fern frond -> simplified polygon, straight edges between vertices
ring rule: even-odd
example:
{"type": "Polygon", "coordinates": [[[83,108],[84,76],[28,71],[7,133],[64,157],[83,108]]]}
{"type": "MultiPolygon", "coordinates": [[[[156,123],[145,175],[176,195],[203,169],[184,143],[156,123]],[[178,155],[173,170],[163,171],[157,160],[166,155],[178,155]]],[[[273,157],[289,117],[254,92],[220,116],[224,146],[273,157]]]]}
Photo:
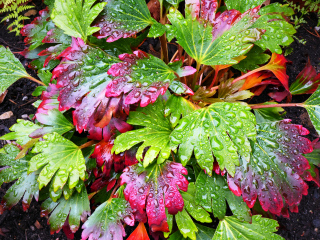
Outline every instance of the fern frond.
{"type": "Polygon", "coordinates": [[[4,5],[3,9],[0,10],[0,13],[4,13],[6,12],[9,14],[1,20],[1,22],[6,21],[13,19],[14,21],[7,27],[8,29],[13,28],[9,31],[11,32],[16,32],[16,35],[19,35],[20,33],[21,28],[24,26],[21,22],[25,20],[28,20],[29,18],[22,15],[22,11],[23,12],[32,8],[34,8],[34,6],[30,5],[26,5],[27,0],[0,0],[0,4],[4,5]]]}

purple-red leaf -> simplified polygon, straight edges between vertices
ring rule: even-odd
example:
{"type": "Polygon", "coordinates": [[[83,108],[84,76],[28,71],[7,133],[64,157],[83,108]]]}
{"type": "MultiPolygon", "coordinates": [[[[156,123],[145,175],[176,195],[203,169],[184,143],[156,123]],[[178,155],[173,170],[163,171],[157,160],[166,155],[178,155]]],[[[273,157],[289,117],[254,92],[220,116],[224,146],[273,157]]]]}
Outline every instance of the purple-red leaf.
{"type": "Polygon", "coordinates": [[[229,187],[235,195],[239,196],[242,194],[244,200],[251,209],[258,198],[263,210],[279,215],[283,207],[286,205],[293,209],[300,203],[302,196],[307,194],[308,185],[303,181],[302,177],[310,167],[308,160],[302,154],[310,153],[313,149],[310,141],[302,136],[309,134],[309,131],[300,125],[290,124],[290,120],[285,120],[278,122],[257,124],[257,142],[252,144],[252,155],[249,163],[240,158],[240,166],[236,168],[236,172],[234,178],[228,175],[228,181],[229,187]]]}
{"type": "Polygon", "coordinates": [[[122,119],[129,113],[129,106],[124,104],[122,95],[121,94],[115,98],[107,98],[105,94],[107,90],[106,87],[111,79],[107,72],[111,65],[119,61],[117,59],[107,54],[103,51],[89,46],[84,43],[82,39],[77,39],[73,38],[72,45],[61,53],[62,63],[53,70],[53,79],[57,79],[57,86],[60,91],[58,99],[60,103],[59,110],[61,111],[74,108],[73,117],[74,123],[79,132],[91,130],[95,132],[100,132],[103,130],[93,129],[96,127],[101,129],[107,126],[111,120],[113,116],[122,119]]]}
{"type": "Polygon", "coordinates": [[[290,86],[290,90],[291,94],[295,95],[298,94],[310,94],[314,93],[319,85],[320,81],[320,72],[318,75],[315,69],[310,63],[310,59],[309,59],[305,67],[299,74],[297,77],[295,82],[290,86]]]}
{"type": "MultiPolygon", "coordinates": [[[[175,83],[176,76],[176,72],[168,66],[161,60],[151,55],[149,55],[139,50],[134,52],[134,54],[123,54],[118,57],[122,62],[114,64],[108,71],[108,74],[113,75],[113,81],[107,86],[106,97],[116,97],[121,95],[122,93],[127,94],[124,103],[127,104],[132,104],[140,102],[141,107],[144,107],[151,103],[155,102],[160,94],[164,95],[170,85],[175,83]]],[[[185,87],[186,93],[193,94],[193,92],[187,91],[189,88],[185,87]]]]}
{"type": "Polygon", "coordinates": [[[188,187],[188,182],[184,176],[188,174],[187,170],[179,163],[167,162],[161,165],[154,164],[145,169],[139,164],[126,168],[121,176],[121,185],[127,183],[124,193],[126,199],[131,205],[132,209],[136,210],[138,215],[143,218],[147,214],[149,226],[153,232],[162,231],[169,232],[165,208],[168,209],[169,214],[175,214],[178,212],[183,210],[184,202],[179,190],[187,191],[188,187]]]}
{"type": "Polygon", "coordinates": [[[49,85],[46,90],[42,92],[41,98],[42,102],[40,104],[37,109],[37,113],[35,115],[35,119],[37,116],[37,114],[47,114],[49,110],[53,109],[57,109],[59,103],[57,99],[59,94],[59,91],[56,85],[54,84],[49,83],[49,85]]]}

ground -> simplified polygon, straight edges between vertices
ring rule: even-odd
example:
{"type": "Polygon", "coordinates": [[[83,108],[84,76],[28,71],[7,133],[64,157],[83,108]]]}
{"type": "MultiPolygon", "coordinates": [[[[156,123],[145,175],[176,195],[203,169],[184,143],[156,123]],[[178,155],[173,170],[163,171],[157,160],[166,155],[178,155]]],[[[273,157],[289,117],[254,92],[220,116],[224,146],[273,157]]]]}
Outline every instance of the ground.
{"type": "MultiPolygon", "coordinates": [[[[50,236],[50,230],[47,224],[47,218],[40,218],[40,203],[33,201],[28,211],[24,213],[20,203],[0,216],[0,240],[18,239],[35,240],[44,240],[67,239],[62,232],[50,236]]],[[[303,198],[299,207],[299,213],[290,213],[290,219],[278,218],[280,226],[278,233],[287,240],[304,239],[320,239],[320,191],[313,183],[309,183],[309,194],[303,198]]],[[[317,21],[316,16],[312,15],[307,18],[308,23],[303,25],[298,29],[297,38],[306,40],[306,44],[302,44],[297,40],[292,44],[293,52],[286,58],[293,63],[288,65],[287,72],[290,77],[290,83],[294,81],[299,72],[303,69],[309,57],[313,66],[320,72],[320,50],[319,52],[320,39],[314,31],[317,21]]],[[[25,79],[18,81],[8,89],[8,93],[3,103],[0,104],[0,115],[11,110],[13,114],[11,118],[4,120],[0,120],[0,136],[8,133],[11,125],[15,123],[18,118],[27,118],[28,115],[34,113],[35,109],[31,104],[38,99],[31,95],[37,84],[25,79]]],[[[22,51],[24,47],[23,38],[12,34],[7,33],[6,26],[2,23],[0,26],[0,44],[10,48],[12,52],[18,52],[22,51]]],[[[305,110],[301,108],[287,108],[287,118],[293,119],[293,123],[302,124],[312,132],[310,136],[313,140],[316,136],[315,130],[311,127],[305,110]]],[[[142,46],[144,50],[155,51],[159,48],[158,42],[153,40],[146,43],[142,46]]],[[[10,185],[4,184],[0,190],[0,200],[10,185]]],[[[44,8],[42,1],[34,1],[38,11],[44,8]]],[[[293,99],[294,102],[300,102],[305,100],[309,96],[300,96],[293,99]]],[[[28,61],[16,53],[16,55],[24,65],[28,65],[28,61]]],[[[75,239],[80,239],[80,233],[76,233],[75,239]]],[[[133,228],[127,229],[128,236],[133,228]]],[[[29,73],[35,76],[34,72],[29,71],[29,73]]],[[[0,142],[0,148],[5,143],[0,142]]]]}

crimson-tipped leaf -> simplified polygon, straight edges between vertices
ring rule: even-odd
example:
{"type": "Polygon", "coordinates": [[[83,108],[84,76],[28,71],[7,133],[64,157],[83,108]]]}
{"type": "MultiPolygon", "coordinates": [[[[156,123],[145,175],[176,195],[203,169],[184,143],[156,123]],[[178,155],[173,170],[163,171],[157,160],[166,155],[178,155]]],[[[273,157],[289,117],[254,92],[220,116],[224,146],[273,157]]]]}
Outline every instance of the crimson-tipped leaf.
{"type": "MultiPolygon", "coordinates": [[[[175,79],[177,78],[175,71],[164,63],[161,59],[154,57],[139,50],[134,52],[134,54],[123,54],[118,57],[122,62],[114,64],[108,71],[108,74],[113,75],[113,80],[107,87],[106,96],[111,97],[118,97],[123,93],[127,94],[125,100],[125,104],[132,104],[140,102],[141,107],[144,107],[151,103],[154,103],[157,99],[159,95],[164,95],[169,86],[176,83],[175,79]]],[[[186,94],[193,94],[192,90],[187,87],[184,88],[186,94]]]]}
{"type": "Polygon", "coordinates": [[[145,169],[140,164],[126,168],[121,176],[121,185],[127,184],[124,191],[124,195],[126,199],[130,204],[133,210],[136,210],[140,216],[144,221],[147,214],[148,220],[148,224],[153,232],[161,231],[168,232],[169,230],[165,208],[168,209],[169,214],[177,214],[178,212],[183,210],[184,202],[179,190],[187,191],[188,187],[188,182],[184,176],[188,174],[187,170],[179,163],[167,162],[161,165],[154,164],[145,169]]]}
{"type": "Polygon", "coordinates": [[[250,208],[253,207],[258,197],[258,199],[264,211],[269,211],[274,214],[280,214],[285,203],[290,207],[300,204],[303,195],[307,194],[308,186],[301,177],[306,170],[310,168],[309,164],[306,158],[301,155],[312,152],[312,146],[310,141],[302,136],[306,135],[310,132],[300,125],[290,124],[290,119],[278,122],[265,122],[257,125],[257,142],[252,144],[252,153],[250,163],[240,158],[240,166],[236,168],[236,172],[234,178],[228,175],[228,181],[229,187],[235,195],[239,196],[241,195],[250,208]]]}

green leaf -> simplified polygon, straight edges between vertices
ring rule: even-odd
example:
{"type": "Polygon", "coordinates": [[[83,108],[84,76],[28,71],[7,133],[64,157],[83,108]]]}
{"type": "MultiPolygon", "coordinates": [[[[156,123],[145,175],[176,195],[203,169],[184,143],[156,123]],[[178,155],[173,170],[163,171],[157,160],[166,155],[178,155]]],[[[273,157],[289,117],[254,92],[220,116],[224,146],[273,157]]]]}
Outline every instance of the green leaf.
{"type": "Polygon", "coordinates": [[[262,4],[266,0],[254,0],[256,1],[248,0],[226,0],[225,3],[227,7],[228,10],[235,9],[243,13],[248,10],[262,4]]]}
{"type": "Polygon", "coordinates": [[[153,38],[160,37],[165,33],[167,29],[166,26],[160,23],[156,23],[152,25],[149,32],[148,37],[153,38]]]}
{"type": "Polygon", "coordinates": [[[310,153],[303,155],[306,157],[310,164],[311,164],[315,165],[319,167],[320,165],[320,148],[314,148],[314,150],[310,153]]]}
{"type": "Polygon", "coordinates": [[[37,97],[41,95],[43,91],[44,91],[48,88],[45,86],[38,86],[32,94],[32,96],[33,96],[37,97]]]}
{"type": "Polygon", "coordinates": [[[53,134],[48,134],[43,137],[45,141],[38,142],[35,146],[32,151],[34,153],[40,153],[33,157],[30,162],[30,166],[28,172],[32,172],[42,167],[44,167],[40,173],[38,180],[40,189],[47,185],[53,177],[53,185],[55,193],[59,188],[61,189],[66,183],[69,179],[68,184],[70,189],[74,188],[79,182],[79,178],[83,180],[85,179],[85,172],[86,168],[85,161],[80,148],[70,141],[64,138],[56,133],[51,133],[53,134]]]}
{"type": "Polygon", "coordinates": [[[98,3],[94,5],[95,0],[56,0],[55,3],[54,8],[51,15],[52,21],[68,35],[78,38],[82,38],[86,42],[87,36],[91,35],[99,30],[99,28],[90,26],[94,20],[99,14],[103,9],[106,3],[98,3]]]}
{"type": "Polygon", "coordinates": [[[38,74],[38,76],[45,85],[48,86],[50,82],[52,77],[52,73],[50,71],[40,70],[38,74]]]}
{"type": "Polygon", "coordinates": [[[73,129],[74,129],[74,125],[64,116],[62,112],[61,112],[57,109],[50,109],[52,110],[48,110],[46,114],[42,113],[38,113],[37,112],[36,117],[39,122],[44,125],[42,128],[39,128],[30,134],[30,137],[40,137],[46,134],[55,132],[61,135],[73,129]]]}
{"type": "Polygon", "coordinates": [[[238,63],[238,64],[231,66],[234,68],[240,71],[245,73],[249,70],[253,70],[260,67],[259,65],[265,64],[270,58],[270,55],[264,53],[264,50],[258,46],[255,46],[246,54],[246,58],[238,63]]]}
{"type": "Polygon", "coordinates": [[[5,48],[5,47],[0,45],[0,95],[10,86],[19,79],[22,78],[28,78],[30,77],[23,66],[20,62],[12,53],[9,48],[5,48]]]}
{"type": "Polygon", "coordinates": [[[67,220],[72,232],[75,233],[78,229],[80,225],[80,218],[84,222],[89,214],[90,216],[90,204],[87,192],[85,186],[84,186],[78,190],[80,191],[74,191],[71,197],[67,200],[64,198],[60,198],[56,203],[50,198],[43,202],[41,206],[41,215],[44,216],[51,214],[48,220],[48,224],[50,225],[51,232],[58,232],[63,226],[67,220]]]}
{"type": "Polygon", "coordinates": [[[202,171],[199,175],[196,181],[196,192],[195,199],[196,203],[203,207],[208,211],[213,213],[216,218],[222,219],[225,217],[226,211],[226,200],[230,208],[233,213],[236,217],[242,221],[251,221],[251,214],[250,210],[247,205],[242,198],[234,195],[229,189],[225,179],[222,176],[215,174],[211,177],[206,174],[202,171]]]}
{"type": "MultiPolygon", "coordinates": [[[[285,110],[283,108],[279,107],[272,107],[270,108],[266,108],[254,109],[254,111],[256,118],[257,123],[270,122],[280,121],[283,120],[282,114],[283,115],[285,114],[285,110]]],[[[263,105],[274,104],[274,102],[273,102],[267,102],[263,105]]]]}
{"type": "Polygon", "coordinates": [[[281,13],[286,16],[290,16],[294,15],[294,11],[290,6],[289,8],[289,4],[282,5],[282,4],[275,2],[277,3],[268,4],[270,5],[265,6],[259,11],[260,15],[271,13],[281,13]]]}
{"type": "Polygon", "coordinates": [[[183,211],[179,212],[175,215],[176,222],[179,229],[184,238],[186,238],[188,237],[193,240],[196,240],[196,232],[198,232],[198,230],[196,226],[191,218],[184,208],[183,211]]]}
{"type": "Polygon", "coordinates": [[[170,116],[169,120],[173,128],[176,126],[181,118],[186,116],[192,112],[197,109],[197,106],[193,104],[193,103],[182,97],[174,95],[171,95],[166,103],[165,110],[164,109],[165,115],[166,117],[170,116]]]}
{"type": "Polygon", "coordinates": [[[273,53],[281,54],[282,52],[281,46],[289,46],[293,41],[292,35],[296,33],[296,31],[292,25],[286,21],[280,14],[270,13],[266,13],[259,18],[252,26],[253,28],[263,29],[267,31],[262,35],[261,39],[254,43],[264,50],[269,49],[273,53]]]}
{"type": "Polygon", "coordinates": [[[190,183],[188,186],[188,191],[186,192],[182,192],[181,190],[181,194],[183,198],[185,206],[185,208],[190,215],[196,220],[203,223],[211,223],[212,221],[207,211],[205,210],[195,202],[196,189],[194,183],[190,183]]]}
{"type": "Polygon", "coordinates": [[[138,149],[136,156],[138,160],[142,159],[145,148],[150,147],[146,153],[144,157],[143,162],[144,167],[148,166],[154,159],[158,157],[158,163],[161,163],[170,156],[169,137],[172,131],[172,129],[169,121],[164,115],[164,102],[159,98],[153,105],[149,105],[143,108],[139,107],[136,111],[131,111],[128,119],[127,123],[134,125],[143,127],[136,130],[130,131],[122,134],[116,138],[112,152],[118,154],[127,150],[139,143],[144,142],[138,149]]]}
{"type": "MultiPolygon", "coordinates": [[[[196,232],[196,239],[199,240],[212,240],[213,236],[215,232],[215,230],[211,228],[195,223],[196,226],[198,230],[198,232],[196,232]]],[[[184,238],[180,232],[181,231],[178,231],[176,232],[170,236],[169,240],[186,240],[184,239],[190,240],[190,238],[184,238]]]]}
{"type": "Polygon", "coordinates": [[[303,103],[303,107],[305,107],[308,113],[312,123],[319,135],[320,133],[320,85],[315,92],[303,103]]]}
{"type": "Polygon", "coordinates": [[[15,124],[9,129],[13,132],[11,132],[1,137],[0,136],[0,140],[16,140],[17,143],[22,146],[29,142],[32,138],[29,137],[30,134],[41,127],[40,125],[36,124],[35,124],[30,121],[19,119],[18,119],[16,124],[15,124]]]}
{"type": "Polygon", "coordinates": [[[37,176],[39,172],[34,172],[28,175],[27,172],[29,164],[30,156],[25,156],[27,157],[21,159],[15,160],[16,156],[20,153],[20,149],[12,144],[4,146],[0,154],[0,166],[9,166],[6,168],[0,169],[0,187],[4,182],[8,183],[18,179],[7,191],[2,200],[3,207],[9,209],[18,203],[22,198],[22,205],[25,212],[29,207],[33,197],[38,201],[39,193],[39,185],[37,181],[37,176]]]}
{"type": "Polygon", "coordinates": [[[118,56],[124,53],[132,53],[132,49],[134,49],[138,47],[147,37],[148,31],[145,31],[145,32],[141,34],[135,38],[122,38],[114,42],[106,42],[105,39],[99,39],[93,36],[89,36],[88,38],[91,46],[95,46],[95,45],[101,49],[102,49],[109,55],[118,58],[118,56]]]}
{"type": "Polygon", "coordinates": [[[259,239],[264,240],[272,239],[277,240],[285,240],[280,236],[273,233],[277,231],[278,224],[276,220],[266,218],[262,218],[259,214],[252,217],[252,224],[245,222],[240,222],[237,218],[233,216],[227,217],[220,221],[212,240],[226,239],[249,240],[255,240],[259,239]]]}
{"type": "Polygon", "coordinates": [[[254,141],[256,136],[255,123],[254,115],[250,111],[251,109],[238,103],[225,103],[221,102],[210,105],[209,107],[200,109],[193,112],[180,120],[179,124],[170,135],[170,145],[172,149],[176,149],[180,145],[178,153],[182,164],[186,165],[192,155],[193,150],[199,164],[207,173],[211,175],[214,160],[213,155],[215,156],[222,170],[226,168],[229,174],[233,176],[235,172],[235,166],[239,166],[238,154],[245,156],[249,161],[250,157],[251,147],[248,138],[254,141]]]}
{"type": "Polygon", "coordinates": [[[108,37],[107,42],[112,42],[117,40],[121,38],[125,38],[130,37],[141,31],[147,27],[157,22],[152,18],[149,10],[145,1],[146,0],[104,0],[107,4],[103,11],[101,15],[95,22],[95,27],[100,27],[100,31],[95,34],[98,38],[104,38],[108,37]]]}
{"type": "Polygon", "coordinates": [[[124,229],[122,225],[121,221],[123,221],[127,224],[133,226],[134,224],[134,218],[132,214],[132,210],[129,204],[126,200],[117,198],[113,198],[101,204],[88,219],[83,226],[82,239],[87,239],[89,236],[89,239],[121,239],[123,235],[124,229]]]}
{"type": "Polygon", "coordinates": [[[205,27],[204,23],[200,23],[197,19],[192,19],[192,16],[183,17],[181,13],[173,8],[171,8],[168,17],[176,31],[176,37],[178,42],[189,55],[196,60],[198,64],[211,65],[223,65],[236,64],[239,62],[233,58],[235,58],[245,54],[250,50],[253,45],[252,43],[260,38],[260,33],[255,29],[251,27],[253,23],[253,14],[249,13],[242,17],[242,19],[233,25],[229,30],[222,33],[223,34],[215,39],[214,40],[212,34],[213,28],[211,24],[209,24],[205,27]]]}
{"type": "Polygon", "coordinates": [[[177,8],[178,8],[180,2],[184,1],[182,0],[165,0],[166,2],[172,5],[177,8]]]}

